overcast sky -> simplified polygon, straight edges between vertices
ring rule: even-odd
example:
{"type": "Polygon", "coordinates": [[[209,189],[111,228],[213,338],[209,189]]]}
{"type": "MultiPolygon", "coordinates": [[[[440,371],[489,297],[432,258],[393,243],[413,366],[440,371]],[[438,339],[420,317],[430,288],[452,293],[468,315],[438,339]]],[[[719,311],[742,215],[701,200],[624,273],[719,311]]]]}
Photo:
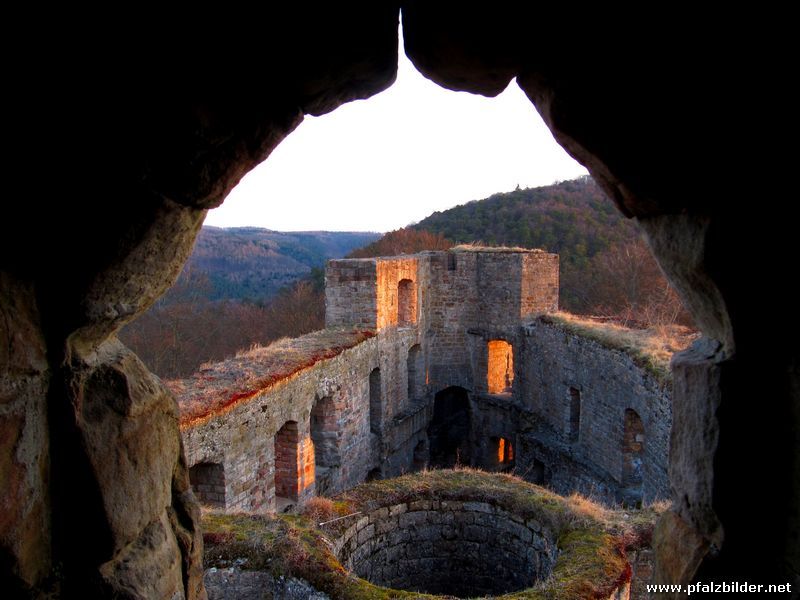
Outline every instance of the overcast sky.
{"type": "Polygon", "coordinates": [[[391,88],[367,100],[348,103],[321,117],[309,117],[274,150],[269,159],[250,172],[229,195],[222,206],[210,212],[204,223],[217,226],[257,226],[282,231],[320,230],[343,231],[389,231],[423,219],[432,212],[520,187],[534,187],[572,178],[587,172],[557,144],[530,102],[514,81],[496,99],[446,90],[421,76],[401,51],[398,78],[391,88]]]}

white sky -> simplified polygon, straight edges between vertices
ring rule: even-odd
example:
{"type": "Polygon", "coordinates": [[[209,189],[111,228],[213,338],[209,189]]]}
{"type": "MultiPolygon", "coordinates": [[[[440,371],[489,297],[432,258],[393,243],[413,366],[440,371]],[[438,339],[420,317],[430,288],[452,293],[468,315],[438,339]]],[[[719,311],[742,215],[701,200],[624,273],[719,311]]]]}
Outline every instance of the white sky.
{"type": "Polygon", "coordinates": [[[588,173],[559,146],[528,99],[514,81],[496,99],[446,90],[423,77],[401,51],[397,81],[387,90],[367,100],[351,102],[322,117],[308,117],[273,152],[267,160],[247,174],[231,192],[222,206],[209,212],[205,224],[223,227],[256,226],[281,231],[323,230],[336,231],[388,231],[416,222],[434,212],[517,187],[537,187],[588,173]]]}

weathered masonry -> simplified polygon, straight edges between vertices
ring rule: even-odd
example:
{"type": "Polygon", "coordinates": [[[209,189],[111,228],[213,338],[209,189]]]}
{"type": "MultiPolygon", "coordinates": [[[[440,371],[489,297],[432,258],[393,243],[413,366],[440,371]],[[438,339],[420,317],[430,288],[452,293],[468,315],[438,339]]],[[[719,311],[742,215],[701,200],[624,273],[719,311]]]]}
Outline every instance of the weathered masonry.
{"type": "Polygon", "coordinates": [[[200,371],[193,378],[171,384],[179,399],[184,442],[196,493],[206,504],[249,510],[280,510],[317,494],[334,494],[368,479],[389,477],[424,468],[466,464],[493,470],[512,470],[527,479],[566,492],[576,489],[633,503],[667,495],[666,469],[670,420],[668,390],[623,353],[566,332],[538,316],[558,309],[558,256],[540,251],[470,248],[400,257],[330,261],[326,274],[327,329],[250,352],[200,371]]]}

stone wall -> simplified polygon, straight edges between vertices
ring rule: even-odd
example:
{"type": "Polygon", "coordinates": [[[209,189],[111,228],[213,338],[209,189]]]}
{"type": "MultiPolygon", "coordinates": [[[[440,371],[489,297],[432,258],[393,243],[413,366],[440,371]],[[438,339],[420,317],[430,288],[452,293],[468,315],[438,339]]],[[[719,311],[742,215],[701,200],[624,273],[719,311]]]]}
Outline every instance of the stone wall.
{"type": "MultiPolygon", "coordinates": [[[[336,412],[336,437],[327,451],[336,450],[343,459],[340,465],[329,472],[330,485],[333,490],[343,489],[362,481],[368,470],[372,454],[369,427],[369,371],[380,362],[376,339],[372,338],[331,359],[320,361],[297,375],[287,378],[222,414],[182,429],[188,464],[215,462],[224,465],[226,485],[226,507],[247,510],[276,510],[275,466],[277,434],[288,423],[294,423],[297,431],[294,437],[295,449],[299,440],[312,437],[311,416],[315,403],[329,397],[336,412]]],[[[297,469],[296,451],[293,470],[297,469]]],[[[329,422],[324,428],[332,428],[329,422]]]]}
{"type": "MultiPolygon", "coordinates": [[[[421,347],[416,328],[391,327],[329,359],[322,359],[294,374],[272,384],[221,414],[187,423],[182,428],[188,464],[211,462],[224,465],[227,507],[248,510],[276,510],[276,446],[287,447],[282,463],[298,493],[277,494],[301,502],[314,493],[316,485],[326,494],[336,493],[364,481],[370,471],[378,469],[382,477],[412,470],[413,449],[425,435],[428,408],[424,401],[411,402],[408,397],[408,353],[413,346],[421,347]],[[370,375],[376,367],[380,371],[377,414],[371,414],[370,375]],[[277,434],[287,423],[297,432],[289,440],[277,434]]],[[[287,342],[300,347],[312,334],[287,342]]]]}
{"type": "Polygon", "coordinates": [[[417,299],[418,259],[410,258],[343,259],[329,261],[326,271],[326,327],[340,326],[379,329],[398,325],[398,316],[402,314],[403,325],[414,325],[417,319],[417,299]],[[405,302],[401,308],[400,297],[401,286],[404,291],[405,302]]]}
{"type": "Polygon", "coordinates": [[[537,251],[526,251],[493,249],[481,251],[476,249],[422,254],[425,268],[421,269],[422,303],[421,327],[429,346],[430,360],[428,378],[431,389],[438,390],[454,385],[470,389],[486,389],[485,377],[472,377],[476,368],[486,370],[486,349],[478,347],[492,339],[503,339],[512,343],[521,319],[538,312],[556,310],[558,303],[558,255],[537,251]]]}
{"type": "Polygon", "coordinates": [[[326,327],[351,326],[373,329],[377,328],[377,269],[376,262],[372,260],[335,260],[329,261],[325,276],[326,304],[326,327]]]}
{"type": "Polygon", "coordinates": [[[507,398],[475,394],[473,398],[473,429],[481,433],[475,438],[477,463],[488,468],[497,462],[491,438],[504,437],[515,442],[515,472],[536,483],[544,483],[565,494],[575,489],[591,495],[629,501],[633,503],[669,497],[667,470],[671,424],[671,386],[639,365],[628,354],[535,318],[521,327],[515,360],[516,370],[512,395],[507,398]],[[633,412],[640,418],[643,430],[626,441],[625,422],[633,412]],[[639,465],[640,481],[632,484],[625,477],[626,463],[639,465]],[[636,447],[635,455],[624,451],[636,447]]]}

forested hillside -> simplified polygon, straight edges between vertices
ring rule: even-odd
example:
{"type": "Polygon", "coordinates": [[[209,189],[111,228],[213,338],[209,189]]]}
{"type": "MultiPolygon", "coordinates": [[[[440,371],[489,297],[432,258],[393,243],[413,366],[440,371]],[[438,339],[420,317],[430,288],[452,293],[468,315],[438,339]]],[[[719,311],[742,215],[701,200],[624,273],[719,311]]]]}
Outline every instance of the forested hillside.
{"type": "Polygon", "coordinates": [[[255,343],[266,343],[284,336],[295,336],[324,327],[323,267],[327,259],[342,257],[354,248],[374,241],[381,234],[357,232],[278,232],[255,228],[223,229],[205,226],[200,233],[193,252],[175,285],[144,314],[121,331],[120,339],[135,351],[154,372],[165,378],[188,376],[206,361],[219,360],[255,343]]]}
{"type": "Polygon", "coordinates": [[[194,250],[182,274],[183,279],[204,275],[207,280],[205,294],[209,300],[233,299],[263,302],[277,293],[280,289],[309,274],[313,268],[322,268],[328,259],[345,256],[354,249],[366,245],[381,236],[377,233],[357,232],[279,232],[258,228],[228,228],[204,227],[199,234],[194,250]]]}
{"type": "Polygon", "coordinates": [[[485,199],[472,201],[442,212],[435,212],[412,227],[416,229],[440,234],[456,243],[482,242],[488,245],[515,245],[531,248],[544,248],[560,254],[562,259],[571,262],[583,262],[615,243],[628,240],[636,235],[635,225],[623,216],[590,176],[585,177],[536,188],[518,189],[512,192],[495,194],[485,199]]]}
{"type": "Polygon", "coordinates": [[[566,309],[580,312],[588,310],[585,285],[592,259],[611,248],[638,241],[638,233],[633,222],[623,216],[592,179],[588,176],[543,187],[520,189],[506,193],[499,193],[482,200],[476,200],[442,212],[435,212],[412,227],[416,230],[422,230],[441,235],[455,243],[481,243],[486,245],[517,246],[528,248],[541,248],[560,255],[562,281],[561,300],[566,309]]]}

